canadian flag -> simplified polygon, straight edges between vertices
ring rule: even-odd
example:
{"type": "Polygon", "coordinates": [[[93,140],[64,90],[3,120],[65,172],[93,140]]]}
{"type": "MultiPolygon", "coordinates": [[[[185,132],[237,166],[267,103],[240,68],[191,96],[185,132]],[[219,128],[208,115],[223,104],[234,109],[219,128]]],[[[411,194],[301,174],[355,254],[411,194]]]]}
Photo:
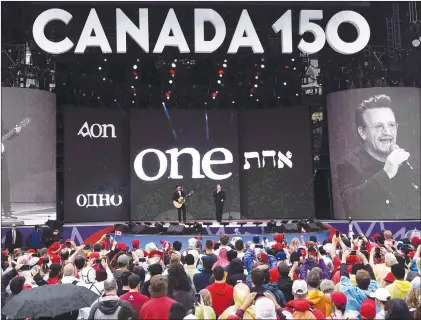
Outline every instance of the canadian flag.
{"type": "Polygon", "coordinates": [[[122,234],[122,232],[120,231],[115,231],[115,235],[121,236],[122,234]]]}

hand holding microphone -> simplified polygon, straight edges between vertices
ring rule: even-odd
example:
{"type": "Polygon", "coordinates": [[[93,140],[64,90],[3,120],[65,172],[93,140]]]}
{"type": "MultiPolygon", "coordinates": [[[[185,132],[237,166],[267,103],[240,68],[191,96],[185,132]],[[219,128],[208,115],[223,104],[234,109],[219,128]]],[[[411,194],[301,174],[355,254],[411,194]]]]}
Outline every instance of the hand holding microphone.
{"type": "MultiPolygon", "coordinates": [[[[409,152],[408,152],[403,149],[399,148],[399,146],[395,144],[390,147],[390,153],[386,160],[384,167],[384,171],[386,172],[390,179],[394,178],[398,172],[399,168],[403,163],[407,161],[410,155],[409,152]]],[[[412,167],[408,164],[411,169],[412,167]]]]}

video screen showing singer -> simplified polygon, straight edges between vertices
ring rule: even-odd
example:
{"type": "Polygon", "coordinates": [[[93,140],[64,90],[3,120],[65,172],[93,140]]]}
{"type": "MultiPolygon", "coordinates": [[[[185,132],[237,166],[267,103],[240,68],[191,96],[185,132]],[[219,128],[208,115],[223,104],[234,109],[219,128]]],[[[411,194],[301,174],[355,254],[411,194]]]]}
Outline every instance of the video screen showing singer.
{"type": "Polygon", "coordinates": [[[217,222],[222,222],[222,218],[224,205],[226,198],[225,192],[222,189],[220,184],[218,184],[216,185],[216,189],[213,193],[213,196],[216,207],[216,216],[217,222]]]}
{"type": "Polygon", "coordinates": [[[355,122],[361,146],[344,158],[337,168],[338,176],[338,185],[343,206],[346,214],[355,218],[364,219],[365,214],[378,219],[394,217],[397,219],[416,216],[420,211],[420,201],[419,178],[410,163],[410,152],[397,144],[399,126],[393,110],[394,106],[389,96],[381,94],[362,101],[355,112],[355,122]]]}

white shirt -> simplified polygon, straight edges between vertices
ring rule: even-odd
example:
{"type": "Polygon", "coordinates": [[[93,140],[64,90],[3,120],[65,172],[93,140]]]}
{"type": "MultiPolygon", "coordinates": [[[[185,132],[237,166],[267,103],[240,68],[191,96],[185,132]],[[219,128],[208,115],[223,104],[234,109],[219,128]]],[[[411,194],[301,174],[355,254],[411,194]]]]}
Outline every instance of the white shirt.
{"type": "Polygon", "coordinates": [[[382,310],[381,311],[377,313],[375,319],[385,319],[385,312],[386,311],[382,310]]]}
{"type": "Polygon", "coordinates": [[[15,244],[16,242],[16,230],[12,230],[12,236],[13,242],[11,243],[15,244]]]}

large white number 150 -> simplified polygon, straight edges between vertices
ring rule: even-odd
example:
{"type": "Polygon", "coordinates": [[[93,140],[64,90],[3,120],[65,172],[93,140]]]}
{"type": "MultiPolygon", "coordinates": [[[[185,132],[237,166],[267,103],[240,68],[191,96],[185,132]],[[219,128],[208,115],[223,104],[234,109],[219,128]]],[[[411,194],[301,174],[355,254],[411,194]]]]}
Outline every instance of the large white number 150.
{"type": "MultiPolygon", "coordinates": [[[[299,50],[306,54],[313,54],[319,52],[324,46],[327,39],[329,44],[336,52],[349,55],[359,52],[368,44],[370,37],[370,29],[368,24],[364,17],[353,11],[342,11],[334,15],[329,21],[326,26],[326,32],[318,25],[310,20],[323,20],[323,10],[303,10],[300,12],[299,25],[299,34],[302,35],[307,32],[311,32],[316,39],[310,43],[301,39],[298,45],[299,50]],[[356,41],[349,43],[345,42],[338,36],[338,26],[344,22],[351,23],[357,30],[358,35],[356,41]]],[[[292,53],[292,19],[291,10],[287,10],[272,26],[273,30],[277,33],[281,30],[282,44],[282,53],[292,53]]]]}

